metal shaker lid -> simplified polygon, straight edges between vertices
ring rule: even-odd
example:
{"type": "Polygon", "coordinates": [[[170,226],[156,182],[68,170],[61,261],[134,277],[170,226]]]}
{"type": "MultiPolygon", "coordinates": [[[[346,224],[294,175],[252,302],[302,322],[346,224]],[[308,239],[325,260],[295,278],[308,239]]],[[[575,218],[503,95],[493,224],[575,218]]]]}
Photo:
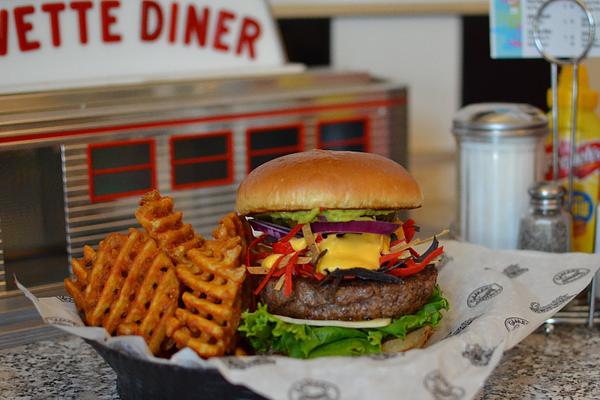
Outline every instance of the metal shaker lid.
{"type": "Polygon", "coordinates": [[[548,120],[546,116],[542,111],[535,107],[527,104],[511,103],[479,103],[470,105],[464,107],[457,112],[453,121],[453,132],[457,137],[470,136],[485,138],[512,137],[533,137],[546,135],[548,131],[548,120]]]}
{"type": "Polygon", "coordinates": [[[566,193],[566,191],[562,185],[555,183],[542,181],[534,184],[527,190],[531,198],[531,205],[541,209],[557,209],[561,207],[563,203],[563,199],[566,193]]]}

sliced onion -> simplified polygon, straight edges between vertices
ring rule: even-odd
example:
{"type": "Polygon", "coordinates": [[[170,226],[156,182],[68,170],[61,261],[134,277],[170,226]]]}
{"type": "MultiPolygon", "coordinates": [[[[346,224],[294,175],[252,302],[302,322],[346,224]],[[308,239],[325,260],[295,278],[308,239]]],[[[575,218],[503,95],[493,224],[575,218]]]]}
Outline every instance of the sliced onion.
{"type": "Polygon", "coordinates": [[[348,222],[315,222],[311,224],[312,233],[365,233],[386,234],[390,234],[397,230],[401,225],[384,221],[350,221],[348,222]]]}
{"type": "Polygon", "coordinates": [[[252,228],[256,230],[264,233],[275,238],[276,239],[280,239],[287,234],[290,230],[289,228],[272,223],[255,219],[249,219],[248,221],[252,227],[252,228]]]}

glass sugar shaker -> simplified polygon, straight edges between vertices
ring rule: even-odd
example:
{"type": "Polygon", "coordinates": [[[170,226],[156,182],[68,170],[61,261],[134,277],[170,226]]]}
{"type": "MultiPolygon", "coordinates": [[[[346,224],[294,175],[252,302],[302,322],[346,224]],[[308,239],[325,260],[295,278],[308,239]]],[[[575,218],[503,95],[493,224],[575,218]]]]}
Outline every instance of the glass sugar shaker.
{"type": "Polygon", "coordinates": [[[561,253],[570,251],[571,231],[571,216],[563,207],[563,202],[566,191],[561,185],[551,182],[537,182],[529,188],[530,202],[530,208],[529,213],[522,218],[520,222],[519,233],[519,248],[524,249],[561,253]]]}
{"type": "Polygon", "coordinates": [[[519,220],[527,210],[529,201],[527,190],[531,185],[542,178],[544,155],[544,140],[548,132],[548,122],[544,113],[532,105],[512,103],[479,103],[466,106],[457,112],[453,121],[453,133],[458,144],[457,161],[457,190],[458,198],[455,224],[451,227],[452,235],[458,239],[496,249],[516,249],[518,245],[519,220]]]}

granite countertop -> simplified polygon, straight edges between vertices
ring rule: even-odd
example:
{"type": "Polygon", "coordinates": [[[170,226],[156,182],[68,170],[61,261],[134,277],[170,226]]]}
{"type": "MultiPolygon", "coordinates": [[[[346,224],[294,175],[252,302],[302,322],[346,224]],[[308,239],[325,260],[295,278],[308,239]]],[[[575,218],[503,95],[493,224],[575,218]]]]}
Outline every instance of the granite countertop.
{"type": "MultiPolygon", "coordinates": [[[[591,399],[600,398],[600,333],[597,328],[590,330],[583,327],[558,326],[552,334],[534,333],[506,354],[498,367],[486,382],[476,399],[481,400],[516,398],[559,399],[591,399]]],[[[73,399],[118,399],[115,374],[112,370],[91,347],[78,338],[69,335],[50,341],[43,341],[0,351],[0,399],[46,399],[50,398],[73,399]]]]}

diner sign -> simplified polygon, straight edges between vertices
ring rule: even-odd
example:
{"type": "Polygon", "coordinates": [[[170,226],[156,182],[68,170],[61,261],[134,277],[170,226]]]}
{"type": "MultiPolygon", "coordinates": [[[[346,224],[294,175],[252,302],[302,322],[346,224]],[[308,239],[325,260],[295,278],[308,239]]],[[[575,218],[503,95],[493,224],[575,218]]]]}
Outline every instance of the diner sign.
{"type": "Polygon", "coordinates": [[[0,0],[0,68],[2,72],[0,93],[60,87],[87,86],[116,81],[136,81],[150,79],[169,79],[176,76],[207,75],[273,70],[284,66],[285,58],[269,8],[264,0],[76,0],[68,1],[46,0],[0,0]]]}

